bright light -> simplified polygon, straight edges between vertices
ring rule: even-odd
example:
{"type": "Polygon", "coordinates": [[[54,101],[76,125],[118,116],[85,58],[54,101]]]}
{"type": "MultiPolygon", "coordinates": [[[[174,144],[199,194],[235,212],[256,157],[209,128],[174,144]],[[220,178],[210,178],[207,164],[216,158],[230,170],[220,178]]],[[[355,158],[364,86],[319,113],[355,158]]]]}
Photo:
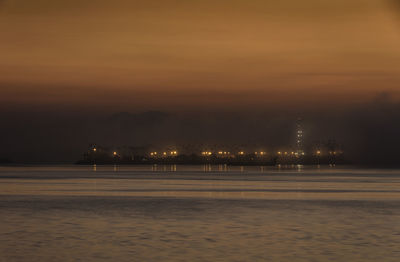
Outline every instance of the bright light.
{"type": "Polygon", "coordinates": [[[166,156],[167,154],[167,152],[163,152],[163,155],[166,156]]]}
{"type": "Polygon", "coordinates": [[[319,156],[321,153],[321,151],[319,150],[316,152],[319,156]]]}
{"type": "Polygon", "coordinates": [[[279,150],[278,154],[280,155],[281,153],[279,150]]]}
{"type": "Polygon", "coordinates": [[[241,151],[237,154],[242,155],[244,155],[244,153],[245,152],[241,151]]]}
{"type": "Polygon", "coordinates": [[[96,152],[98,150],[95,148],[93,148],[93,151],[96,152]]]}
{"type": "Polygon", "coordinates": [[[116,150],[115,152],[114,150],[113,155],[116,156],[117,154],[116,150]]]}
{"type": "Polygon", "coordinates": [[[221,151],[219,151],[218,154],[222,155],[224,153],[221,151]]]}

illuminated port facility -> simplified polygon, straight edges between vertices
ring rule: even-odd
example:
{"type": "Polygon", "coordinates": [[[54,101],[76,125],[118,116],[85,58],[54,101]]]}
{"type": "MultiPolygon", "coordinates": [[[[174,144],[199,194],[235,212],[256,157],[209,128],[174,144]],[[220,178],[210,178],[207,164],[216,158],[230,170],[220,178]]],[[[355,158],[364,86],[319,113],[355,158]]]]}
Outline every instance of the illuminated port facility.
{"type": "Polygon", "coordinates": [[[291,164],[325,164],[334,165],[338,163],[345,163],[342,149],[338,146],[334,140],[329,140],[328,142],[310,146],[305,149],[303,140],[305,135],[299,118],[296,123],[295,137],[292,146],[269,150],[262,147],[241,145],[226,146],[222,145],[214,145],[210,146],[198,145],[167,146],[163,147],[150,146],[138,147],[105,147],[95,144],[91,144],[83,156],[83,160],[76,162],[79,164],[110,164],[114,163],[123,164],[217,164],[240,165],[268,165],[291,164]]]}

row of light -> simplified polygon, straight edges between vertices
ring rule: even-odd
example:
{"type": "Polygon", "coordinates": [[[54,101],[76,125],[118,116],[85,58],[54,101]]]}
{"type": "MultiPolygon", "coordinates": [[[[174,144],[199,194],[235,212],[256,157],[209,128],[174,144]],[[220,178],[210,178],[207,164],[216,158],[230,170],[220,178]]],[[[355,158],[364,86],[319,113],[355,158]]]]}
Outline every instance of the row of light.
{"type": "MultiPolygon", "coordinates": [[[[300,154],[297,152],[284,152],[278,151],[277,154],[280,155],[298,155],[300,154]]],[[[210,151],[204,151],[200,153],[202,154],[200,155],[206,156],[210,156],[214,153],[210,151]]],[[[218,154],[219,155],[230,155],[230,152],[223,151],[219,151],[218,154]]],[[[267,155],[267,153],[263,151],[259,152],[254,152],[255,155],[267,155]]],[[[170,155],[177,155],[177,153],[176,151],[172,151],[171,150],[170,155]]],[[[240,151],[239,153],[238,151],[238,155],[245,155],[245,153],[244,151],[240,151]]],[[[151,152],[150,155],[153,156],[157,156],[157,152],[151,152]]],[[[168,152],[164,152],[163,155],[166,156],[168,152]]],[[[331,154],[336,154],[336,152],[328,152],[331,154]]],[[[322,153],[319,151],[317,151],[318,156],[320,154],[322,153]]],[[[303,152],[299,153],[302,155],[305,155],[305,153],[303,152]]]]}
{"type": "MultiPolygon", "coordinates": [[[[179,153],[176,151],[171,151],[169,152],[163,152],[162,155],[165,156],[169,155],[174,156],[175,156],[179,153]]],[[[150,155],[153,156],[157,156],[158,154],[158,152],[151,152],[150,155]]]]}
{"type": "Polygon", "coordinates": [[[291,151],[293,152],[284,152],[278,151],[277,154],[279,155],[283,155],[281,154],[286,155],[294,155],[298,156],[299,154],[304,155],[306,154],[303,152],[300,153],[296,152],[291,151]]]}
{"type": "MultiPolygon", "coordinates": [[[[329,151],[329,154],[331,155],[335,155],[338,153],[335,151],[329,151]]],[[[319,150],[317,151],[316,152],[317,155],[321,155],[321,151],[319,150]]]]}
{"type": "Polygon", "coordinates": [[[221,155],[230,155],[230,152],[223,151],[219,151],[218,154],[221,155]]]}
{"type": "MultiPolygon", "coordinates": [[[[175,156],[179,153],[176,151],[171,151],[170,150],[169,155],[175,156]]],[[[150,155],[152,156],[156,156],[159,154],[156,152],[151,152],[150,155]]],[[[119,154],[115,151],[113,151],[113,156],[117,156],[119,154]]],[[[163,156],[167,156],[168,154],[167,152],[163,152],[162,154],[163,156]]],[[[97,152],[97,149],[95,148],[93,148],[93,152],[97,152]]]]}
{"type": "Polygon", "coordinates": [[[262,155],[266,155],[266,152],[255,152],[255,155],[259,155],[257,154],[262,155]]]}
{"type": "MultiPolygon", "coordinates": [[[[209,151],[203,151],[201,154],[204,156],[211,156],[213,153],[209,151]]],[[[230,152],[223,151],[219,151],[218,154],[219,155],[230,155],[230,152]]],[[[242,151],[237,153],[240,155],[244,155],[244,152],[242,151]]]]}
{"type": "MultiPolygon", "coordinates": [[[[212,152],[208,151],[203,151],[201,154],[205,156],[209,156],[213,154],[212,152]]],[[[220,151],[219,150],[218,155],[229,155],[232,153],[224,151],[220,151]]],[[[259,152],[254,152],[255,155],[266,155],[267,153],[263,151],[259,152]]],[[[241,151],[236,154],[240,155],[245,155],[245,152],[243,151],[241,151]]]]}
{"type": "MultiPolygon", "coordinates": [[[[284,152],[278,151],[277,154],[280,155],[299,155],[299,153],[297,152],[284,152]]],[[[179,153],[176,151],[172,151],[168,152],[163,152],[162,154],[163,156],[167,156],[168,154],[172,156],[175,156],[179,153]]],[[[211,156],[213,153],[209,151],[203,151],[201,154],[204,156],[211,156]]],[[[223,151],[219,151],[218,154],[219,155],[230,155],[230,152],[223,151]]],[[[266,152],[254,152],[255,155],[266,155],[266,152]]],[[[329,154],[331,155],[335,155],[338,153],[335,151],[329,151],[329,154]]],[[[151,152],[150,155],[153,156],[157,156],[158,154],[158,152],[151,152]]],[[[317,150],[316,153],[317,155],[321,155],[323,153],[319,150],[317,150]]],[[[243,155],[246,153],[242,151],[241,151],[237,153],[239,154],[237,155],[243,155]]],[[[112,155],[117,156],[117,152],[115,150],[112,155]]],[[[95,148],[93,148],[93,152],[95,152],[98,150],[95,148]]],[[[301,155],[305,155],[304,151],[303,153],[302,151],[301,155]]]]}

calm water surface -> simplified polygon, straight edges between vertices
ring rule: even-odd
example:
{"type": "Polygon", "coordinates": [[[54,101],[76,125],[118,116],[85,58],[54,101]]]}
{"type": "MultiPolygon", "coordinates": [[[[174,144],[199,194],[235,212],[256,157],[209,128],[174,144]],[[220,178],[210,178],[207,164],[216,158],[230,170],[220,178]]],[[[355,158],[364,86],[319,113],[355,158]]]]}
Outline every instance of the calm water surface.
{"type": "Polygon", "coordinates": [[[291,166],[278,168],[264,167],[187,166],[21,166],[17,167],[0,167],[0,261],[400,261],[400,170],[368,170],[349,168],[317,168],[291,166]]]}

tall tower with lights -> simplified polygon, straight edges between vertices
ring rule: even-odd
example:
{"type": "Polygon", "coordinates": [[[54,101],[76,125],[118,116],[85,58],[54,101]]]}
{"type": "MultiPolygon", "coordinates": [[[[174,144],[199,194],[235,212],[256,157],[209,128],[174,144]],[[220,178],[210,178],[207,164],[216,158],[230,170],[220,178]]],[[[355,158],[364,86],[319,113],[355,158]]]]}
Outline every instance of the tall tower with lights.
{"type": "Polygon", "coordinates": [[[301,156],[304,155],[303,142],[303,135],[302,119],[300,118],[298,118],[296,122],[296,154],[297,156],[301,156]]]}

